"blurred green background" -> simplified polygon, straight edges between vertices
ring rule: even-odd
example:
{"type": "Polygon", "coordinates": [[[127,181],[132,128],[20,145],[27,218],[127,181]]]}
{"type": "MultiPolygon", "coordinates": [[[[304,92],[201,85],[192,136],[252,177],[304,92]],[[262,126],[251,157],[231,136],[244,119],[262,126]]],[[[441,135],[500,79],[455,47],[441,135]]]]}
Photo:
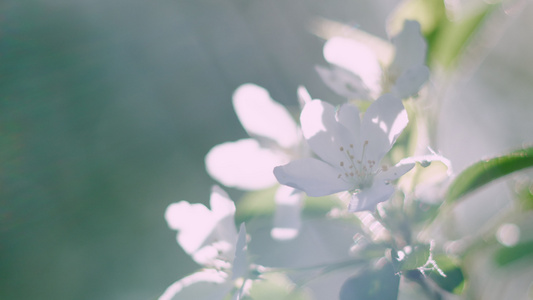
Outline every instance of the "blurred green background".
{"type": "Polygon", "coordinates": [[[198,268],[175,242],[175,233],[167,227],[163,217],[166,206],[175,201],[207,202],[212,181],[205,172],[202,158],[215,144],[246,137],[231,106],[231,94],[241,83],[252,82],[267,87],[275,100],[296,107],[296,87],[305,84],[313,96],[333,101],[340,99],[327,89],[314,71],[314,64],[322,63],[322,40],[309,32],[309,24],[318,16],[348,23],[385,38],[384,20],[398,1],[243,0],[199,1],[162,0],[149,1],[133,0],[5,0],[0,3],[0,299],[156,299],[169,284],[198,268]]]}

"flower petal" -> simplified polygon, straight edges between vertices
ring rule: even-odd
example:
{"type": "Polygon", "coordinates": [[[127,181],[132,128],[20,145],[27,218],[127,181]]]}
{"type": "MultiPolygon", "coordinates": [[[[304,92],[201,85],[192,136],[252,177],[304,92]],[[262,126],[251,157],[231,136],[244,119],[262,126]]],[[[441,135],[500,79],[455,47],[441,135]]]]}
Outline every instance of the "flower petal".
{"type": "Polygon", "coordinates": [[[226,273],[212,269],[206,269],[183,278],[169,286],[159,298],[159,300],[195,299],[202,300],[223,299],[230,292],[233,287],[232,283],[228,281],[228,277],[226,273]]]}
{"type": "Polygon", "coordinates": [[[259,143],[253,139],[245,139],[234,142],[229,142],[218,145],[211,149],[207,155],[205,160],[207,172],[216,180],[229,187],[235,187],[240,189],[251,190],[267,188],[275,184],[276,180],[272,173],[273,168],[278,165],[285,163],[289,160],[286,155],[261,147],[259,143]]]}
{"type": "Polygon", "coordinates": [[[287,240],[295,238],[298,234],[301,224],[301,220],[300,216],[303,197],[303,193],[289,186],[281,185],[278,189],[275,196],[276,208],[274,219],[274,227],[271,231],[271,235],[274,239],[281,240],[287,240]]]}
{"type": "Polygon", "coordinates": [[[395,180],[402,176],[409,171],[415,166],[415,163],[411,163],[407,162],[408,163],[399,163],[396,165],[387,169],[386,171],[383,171],[375,176],[375,180],[382,181],[390,181],[395,180]]]}
{"type": "Polygon", "coordinates": [[[231,260],[233,254],[234,248],[233,246],[237,240],[237,232],[235,226],[234,216],[236,210],[234,202],[230,199],[226,192],[217,186],[213,186],[210,199],[211,209],[213,213],[213,216],[217,222],[215,229],[215,238],[213,242],[221,242],[226,244],[219,244],[218,250],[220,252],[231,260]]]}
{"type": "Polygon", "coordinates": [[[330,68],[319,66],[315,66],[315,69],[325,84],[332,90],[339,95],[349,99],[370,99],[370,91],[359,75],[356,74],[341,67],[334,65],[330,68]]]}
{"type": "Polygon", "coordinates": [[[350,202],[348,207],[348,211],[353,212],[368,210],[370,211],[374,211],[378,203],[388,200],[394,192],[394,187],[391,185],[383,181],[374,180],[374,184],[370,188],[362,190],[359,193],[353,194],[350,202]]]}
{"type": "Polygon", "coordinates": [[[372,160],[379,163],[385,154],[389,151],[399,135],[408,123],[407,113],[400,99],[391,94],[385,94],[372,103],[364,115],[361,127],[362,142],[368,141],[365,150],[365,160],[372,160]]]}
{"type": "Polygon", "coordinates": [[[339,171],[325,162],[312,158],[305,158],[303,159],[295,160],[284,166],[279,166],[274,169],[274,174],[280,183],[303,191],[307,193],[307,195],[314,197],[319,197],[350,189],[351,185],[350,183],[338,178],[339,171]]]}
{"type": "Polygon", "coordinates": [[[360,141],[361,133],[361,128],[360,113],[358,108],[354,105],[348,103],[342,105],[338,111],[336,118],[338,122],[348,129],[352,138],[354,145],[354,153],[352,153],[355,157],[359,157],[361,146],[360,141]]]}
{"type": "Polygon", "coordinates": [[[232,279],[234,279],[245,276],[248,270],[247,249],[247,240],[245,223],[243,222],[240,226],[238,237],[236,242],[235,251],[232,270],[232,279]]]}
{"type": "Polygon", "coordinates": [[[429,68],[423,65],[416,65],[404,71],[396,81],[396,82],[392,89],[393,93],[402,99],[408,98],[417,94],[420,89],[425,83],[429,79],[430,73],[429,68]]]}
{"type": "Polygon", "coordinates": [[[325,59],[330,63],[341,67],[350,71],[359,76],[371,92],[373,97],[376,97],[381,91],[381,85],[380,87],[382,72],[378,59],[374,52],[366,45],[355,40],[342,37],[334,37],[329,40],[326,43],[323,50],[325,59]]]}
{"type": "Polygon", "coordinates": [[[295,121],[285,107],[272,99],[266,89],[253,84],[244,84],[239,87],[233,95],[233,102],[234,108],[239,119],[245,130],[252,136],[262,137],[277,142],[282,148],[290,148],[296,146],[299,142],[299,132],[295,121]]]}
{"type": "Polygon", "coordinates": [[[395,78],[410,68],[417,65],[423,65],[425,62],[427,47],[425,40],[421,33],[420,24],[416,21],[410,20],[406,20],[402,30],[399,34],[392,38],[392,41],[396,49],[395,57],[389,69],[395,78]]]}
{"type": "Polygon", "coordinates": [[[199,249],[207,240],[215,227],[215,220],[211,211],[202,204],[191,204],[186,201],[179,201],[181,202],[170,204],[165,213],[165,217],[170,228],[178,230],[177,239],[178,242],[185,252],[191,255],[199,249]]]}
{"type": "Polygon", "coordinates": [[[345,157],[345,153],[341,150],[341,146],[347,148],[351,144],[355,144],[356,140],[347,128],[337,121],[335,107],[326,102],[318,100],[313,100],[307,104],[302,111],[300,120],[303,134],[306,139],[311,150],[322,159],[336,167],[345,157]]]}

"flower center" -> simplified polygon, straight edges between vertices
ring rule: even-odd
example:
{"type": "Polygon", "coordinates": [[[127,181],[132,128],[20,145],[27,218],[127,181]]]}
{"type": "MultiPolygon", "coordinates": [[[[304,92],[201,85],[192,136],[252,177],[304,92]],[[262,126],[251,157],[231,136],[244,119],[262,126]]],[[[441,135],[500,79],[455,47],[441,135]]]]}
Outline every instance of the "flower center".
{"type": "Polygon", "coordinates": [[[343,171],[337,175],[339,179],[353,184],[353,193],[372,186],[373,182],[374,176],[382,171],[380,168],[375,168],[377,163],[373,160],[370,160],[365,157],[368,141],[366,140],[363,145],[363,149],[360,158],[356,159],[354,155],[354,147],[352,143],[347,147],[341,146],[339,149],[344,157],[339,163],[339,169],[343,171]]]}

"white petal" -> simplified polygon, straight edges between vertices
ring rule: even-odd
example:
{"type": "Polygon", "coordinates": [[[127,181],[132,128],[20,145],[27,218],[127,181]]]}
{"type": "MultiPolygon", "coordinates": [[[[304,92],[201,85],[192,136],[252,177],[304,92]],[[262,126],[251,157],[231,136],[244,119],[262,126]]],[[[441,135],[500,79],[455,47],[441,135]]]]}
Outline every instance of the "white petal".
{"type": "Polygon", "coordinates": [[[403,72],[396,82],[392,89],[394,94],[403,99],[408,98],[417,94],[420,89],[426,82],[429,78],[430,74],[429,68],[423,65],[416,65],[403,72]]]}
{"type": "Polygon", "coordinates": [[[276,208],[274,219],[274,227],[271,231],[271,235],[274,239],[281,240],[287,240],[295,238],[298,234],[301,224],[301,220],[300,215],[303,197],[303,193],[285,185],[281,185],[278,189],[275,196],[276,208]]]}
{"type": "Polygon", "coordinates": [[[358,75],[373,94],[373,96],[377,96],[381,90],[380,86],[382,73],[380,64],[374,52],[366,45],[355,40],[342,37],[334,37],[327,41],[323,50],[326,61],[346,69],[358,75]]]}
{"type": "Polygon", "coordinates": [[[232,279],[234,279],[245,276],[247,272],[248,268],[247,253],[247,240],[245,224],[243,221],[240,226],[238,237],[236,244],[232,272],[232,279]]]}
{"type": "Polygon", "coordinates": [[[354,153],[352,153],[355,157],[359,157],[361,147],[360,142],[361,135],[360,137],[361,128],[360,113],[357,107],[354,105],[348,103],[343,105],[342,105],[338,111],[336,118],[337,118],[337,121],[349,130],[350,134],[353,138],[353,142],[355,142],[354,147],[354,153]]]}
{"type": "Polygon", "coordinates": [[[311,150],[322,159],[334,166],[338,166],[340,162],[344,159],[346,154],[341,150],[341,147],[347,148],[351,144],[355,144],[356,140],[349,130],[337,121],[335,107],[326,102],[318,100],[313,100],[304,107],[301,116],[301,125],[303,134],[311,150]]]}
{"type": "Polygon", "coordinates": [[[351,188],[351,184],[338,178],[339,172],[337,169],[322,161],[312,158],[305,158],[303,159],[295,160],[284,166],[279,166],[274,169],[274,174],[280,183],[306,192],[308,196],[318,197],[332,194],[338,192],[348,190],[351,188]]]}
{"type": "Polygon", "coordinates": [[[210,203],[211,209],[216,218],[223,218],[229,216],[233,217],[235,213],[236,208],[234,202],[231,200],[226,192],[218,186],[214,185],[212,188],[210,199],[210,203]]]}
{"type": "Polygon", "coordinates": [[[247,190],[263,189],[273,185],[277,182],[272,173],[273,168],[278,165],[285,163],[289,160],[285,155],[262,147],[255,139],[244,139],[234,142],[229,142],[218,145],[211,149],[206,156],[205,162],[208,173],[216,180],[229,187],[234,187],[247,190]]]}
{"type": "Polygon", "coordinates": [[[380,173],[375,176],[375,180],[382,181],[390,181],[395,180],[402,176],[409,171],[415,166],[415,163],[405,163],[401,162],[394,166],[387,169],[387,170],[380,173]]]}
{"type": "Polygon", "coordinates": [[[207,300],[213,300],[217,299],[222,300],[231,290],[233,286],[231,282],[227,280],[228,278],[227,274],[223,272],[211,269],[206,269],[188,276],[174,283],[166,289],[166,290],[159,298],[159,300],[173,300],[184,299],[207,300]]]}
{"type": "Polygon", "coordinates": [[[167,208],[165,212],[165,218],[169,227],[175,230],[181,230],[187,227],[191,220],[191,218],[197,219],[198,218],[203,219],[207,219],[211,217],[211,213],[208,208],[201,204],[191,204],[186,201],[181,201],[179,202],[170,204],[167,208]],[[191,217],[192,214],[196,217],[191,217]]]}
{"type": "Polygon", "coordinates": [[[297,125],[292,117],[285,107],[272,99],[266,89],[253,84],[244,84],[239,87],[233,95],[233,104],[237,115],[241,123],[247,132],[252,136],[256,136],[263,137],[276,142],[283,148],[290,148],[296,146],[299,142],[299,134],[297,125]]]}
{"type": "Polygon", "coordinates": [[[365,160],[374,160],[377,164],[390,149],[400,134],[408,123],[407,113],[400,99],[390,94],[385,94],[372,103],[364,115],[361,127],[361,134],[364,142],[369,141],[365,149],[365,160]]]}
{"type": "Polygon", "coordinates": [[[420,24],[416,21],[406,20],[402,31],[396,36],[391,39],[396,49],[395,57],[390,67],[390,71],[396,76],[398,76],[411,67],[418,65],[423,65],[425,62],[427,47],[425,40],[421,33],[420,24]]]}
{"type": "Polygon", "coordinates": [[[213,217],[212,212],[207,209],[203,204],[190,204],[185,201],[180,201],[182,202],[172,204],[168,207],[165,213],[165,217],[170,227],[179,231],[177,237],[177,241],[187,254],[192,254],[200,248],[204,244],[211,234],[215,226],[216,221],[213,217]]]}
{"type": "Polygon", "coordinates": [[[429,166],[431,162],[437,161],[443,163],[447,169],[446,173],[449,177],[453,175],[453,170],[452,165],[450,160],[443,156],[439,154],[436,154],[432,149],[428,149],[430,150],[432,154],[418,156],[405,158],[401,160],[400,161],[397,165],[404,164],[419,162],[423,167],[425,167],[429,166]]]}
{"type": "Polygon", "coordinates": [[[313,100],[306,88],[303,86],[298,86],[297,90],[298,100],[301,110],[305,105],[305,104],[313,100]]]}
{"type": "Polygon", "coordinates": [[[359,75],[353,73],[343,68],[334,65],[330,68],[319,66],[315,66],[315,69],[325,84],[332,90],[339,95],[349,99],[370,99],[370,91],[359,75]]]}
{"type": "Polygon", "coordinates": [[[353,194],[348,209],[348,211],[352,212],[368,210],[370,211],[374,211],[378,203],[388,200],[394,192],[394,188],[392,185],[388,184],[383,181],[379,181],[375,180],[373,186],[367,189],[362,190],[359,193],[353,194]]]}
{"type": "Polygon", "coordinates": [[[237,231],[236,231],[234,218],[235,212],[235,204],[229,197],[226,192],[217,186],[213,186],[210,200],[212,212],[217,223],[215,230],[215,241],[223,243],[217,246],[217,250],[230,259],[233,259],[234,245],[237,239],[237,231]]]}

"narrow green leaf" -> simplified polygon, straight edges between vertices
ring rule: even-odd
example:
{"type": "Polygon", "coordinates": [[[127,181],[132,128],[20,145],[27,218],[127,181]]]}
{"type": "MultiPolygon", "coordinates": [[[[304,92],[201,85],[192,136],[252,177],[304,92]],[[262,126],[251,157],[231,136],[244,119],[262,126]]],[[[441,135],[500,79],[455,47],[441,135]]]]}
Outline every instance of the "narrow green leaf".
{"type": "MultiPolygon", "coordinates": [[[[275,195],[279,186],[274,186],[274,187],[262,190],[248,192],[237,202],[236,221],[237,224],[248,221],[253,218],[262,217],[272,217],[275,212],[276,207],[275,202],[275,195]]],[[[304,216],[312,217],[317,216],[323,216],[330,211],[333,207],[344,208],[342,203],[336,196],[327,196],[323,197],[305,197],[302,212],[304,216]]]]}
{"type": "Polygon", "coordinates": [[[418,245],[413,248],[411,253],[407,254],[405,258],[400,262],[399,267],[400,271],[412,270],[424,266],[428,260],[430,255],[430,245],[418,245]]]}
{"type": "Polygon", "coordinates": [[[446,18],[442,19],[438,30],[432,40],[431,48],[429,53],[430,55],[429,61],[431,62],[436,61],[446,67],[453,67],[473,36],[483,24],[489,14],[497,5],[486,5],[479,10],[456,21],[451,21],[446,18]]]}
{"type": "Polygon", "coordinates": [[[442,276],[436,269],[430,271],[429,276],[433,281],[443,289],[449,292],[457,294],[461,294],[463,292],[465,284],[465,279],[464,275],[460,266],[454,262],[454,260],[444,254],[433,257],[438,267],[446,276],[442,276]]]}
{"type": "Polygon", "coordinates": [[[510,153],[510,154],[494,158],[478,162],[469,167],[460,174],[456,178],[449,187],[446,201],[449,203],[453,203],[463,196],[468,194],[490,182],[516,171],[521,170],[533,166],[533,148],[526,148],[510,153]]]}
{"type": "Polygon", "coordinates": [[[502,248],[496,252],[494,258],[496,262],[499,266],[505,266],[515,261],[528,256],[533,256],[533,240],[528,242],[520,243],[514,246],[510,247],[506,247],[502,248]]]}
{"type": "Polygon", "coordinates": [[[341,288],[339,300],[397,300],[398,294],[400,276],[396,274],[392,265],[387,263],[384,267],[378,270],[366,270],[348,279],[341,288]]]}

